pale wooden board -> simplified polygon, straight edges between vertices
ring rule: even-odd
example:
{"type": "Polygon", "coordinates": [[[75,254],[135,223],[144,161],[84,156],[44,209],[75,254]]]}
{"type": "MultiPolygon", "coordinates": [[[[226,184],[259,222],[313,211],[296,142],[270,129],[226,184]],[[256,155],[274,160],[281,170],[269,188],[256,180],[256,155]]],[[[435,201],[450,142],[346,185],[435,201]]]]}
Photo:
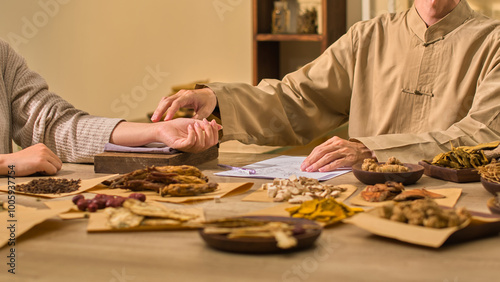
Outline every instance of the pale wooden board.
{"type": "Polygon", "coordinates": [[[276,205],[266,208],[258,210],[253,211],[245,214],[245,216],[278,216],[289,217],[290,215],[288,211],[285,210],[290,207],[296,206],[295,204],[291,204],[286,202],[287,203],[280,203],[276,205]]]}
{"type": "Polygon", "coordinates": [[[94,171],[97,173],[127,173],[138,169],[142,169],[149,166],[184,165],[198,165],[218,158],[218,146],[214,146],[200,153],[181,153],[168,155],[164,154],[134,153],[112,152],[106,152],[99,154],[94,157],[94,171]]]}

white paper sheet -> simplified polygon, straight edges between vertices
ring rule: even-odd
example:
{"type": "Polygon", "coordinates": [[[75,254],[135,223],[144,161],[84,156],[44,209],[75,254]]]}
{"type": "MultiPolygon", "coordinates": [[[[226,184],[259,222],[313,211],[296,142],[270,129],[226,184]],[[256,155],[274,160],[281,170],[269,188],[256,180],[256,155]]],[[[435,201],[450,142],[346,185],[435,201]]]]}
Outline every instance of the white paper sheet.
{"type": "Polygon", "coordinates": [[[214,174],[220,176],[240,177],[249,178],[263,178],[267,179],[282,178],[288,178],[292,175],[301,176],[318,179],[320,181],[324,181],[343,174],[350,172],[351,168],[343,168],[335,171],[322,173],[323,172],[305,172],[300,170],[300,166],[306,157],[288,156],[281,156],[256,163],[243,167],[253,169],[257,172],[254,174],[250,174],[236,170],[230,170],[214,174]]]}

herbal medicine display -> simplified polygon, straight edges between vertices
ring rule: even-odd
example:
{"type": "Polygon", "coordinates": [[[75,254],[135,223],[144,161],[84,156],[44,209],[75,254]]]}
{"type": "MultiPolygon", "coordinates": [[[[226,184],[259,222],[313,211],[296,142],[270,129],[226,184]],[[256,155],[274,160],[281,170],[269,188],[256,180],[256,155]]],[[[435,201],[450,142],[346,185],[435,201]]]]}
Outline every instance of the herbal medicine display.
{"type": "Polygon", "coordinates": [[[274,9],[272,13],[272,33],[275,34],[283,34],[288,32],[290,24],[290,11],[288,8],[288,3],[285,1],[277,1],[275,2],[274,3],[274,9]]]}
{"type": "Polygon", "coordinates": [[[298,3],[299,3],[297,19],[297,33],[302,34],[317,34],[321,33],[318,27],[320,22],[319,18],[321,7],[321,3],[317,1],[305,0],[299,0],[298,3]]]}

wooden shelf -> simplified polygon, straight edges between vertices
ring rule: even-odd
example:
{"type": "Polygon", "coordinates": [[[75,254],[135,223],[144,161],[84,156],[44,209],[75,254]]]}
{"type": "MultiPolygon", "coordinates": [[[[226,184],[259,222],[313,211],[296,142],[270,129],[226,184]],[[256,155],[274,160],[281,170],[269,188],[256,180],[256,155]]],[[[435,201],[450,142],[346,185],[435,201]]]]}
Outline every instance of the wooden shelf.
{"type": "Polygon", "coordinates": [[[274,6],[274,1],[268,0],[253,0],[253,82],[255,86],[263,78],[271,78],[282,79],[280,66],[287,61],[293,61],[297,58],[285,57],[291,52],[282,52],[288,42],[305,42],[313,42],[314,44],[305,46],[306,50],[316,52],[315,56],[319,56],[323,52],[336,40],[346,32],[346,0],[321,0],[321,25],[323,30],[322,34],[271,34],[271,19],[274,6]]]}

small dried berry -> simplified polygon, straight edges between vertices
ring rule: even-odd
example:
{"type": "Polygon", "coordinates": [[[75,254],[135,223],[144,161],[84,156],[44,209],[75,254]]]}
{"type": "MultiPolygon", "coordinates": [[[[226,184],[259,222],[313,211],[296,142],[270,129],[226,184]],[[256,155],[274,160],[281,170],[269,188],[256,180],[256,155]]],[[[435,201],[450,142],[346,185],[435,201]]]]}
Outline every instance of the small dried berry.
{"type": "Polygon", "coordinates": [[[142,202],[145,202],[146,198],[146,196],[144,194],[140,193],[133,193],[129,195],[128,198],[130,198],[138,200],[142,202]]]}
{"type": "Polygon", "coordinates": [[[105,207],[115,207],[113,206],[114,200],[114,196],[113,198],[109,197],[110,198],[107,198],[105,203],[105,207]]]}
{"type": "Polygon", "coordinates": [[[93,202],[89,204],[87,208],[89,212],[96,212],[98,210],[98,206],[96,202],[93,202]]]}
{"type": "Polygon", "coordinates": [[[121,199],[116,198],[114,199],[108,199],[107,203],[106,201],[106,206],[108,207],[112,207],[117,208],[115,207],[120,207],[122,203],[120,200],[121,199]]]}
{"type": "Polygon", "coordinates": [[[82,198],[78,200],[76,206],[77,204],[78,209],[82,211],[86,211],[87,207],[88,207],[89,203],[87,200],[82,198]]]}
{"type": "Polygon", "coordinates": [[[122,197],[117,197],[115,200],[117,207],[121,207],[123,204],[123,202],[128,198],[122,197]]]}
{"type": "Polygon", "coordinates": [[[84,196],[80,194],[78,195],[77,195],[72,198],[72,202],[75,204],[77,204],[77,203],[80,199],[84,199],[84,196]]]}
{"type": "Polygon", "coordinates": [[[97,204],[99,210],[100,209],[104,209],[106,206],[106,199],[103,198],[97,199],[94,198],[93,202],[97,204]]]}
{"type": "Polygon", "coordinates": [[[102,199],[100,198],[105,199],[109,196],[105,194],[98,194],[93,198],[96,199],[102,199]]]}

